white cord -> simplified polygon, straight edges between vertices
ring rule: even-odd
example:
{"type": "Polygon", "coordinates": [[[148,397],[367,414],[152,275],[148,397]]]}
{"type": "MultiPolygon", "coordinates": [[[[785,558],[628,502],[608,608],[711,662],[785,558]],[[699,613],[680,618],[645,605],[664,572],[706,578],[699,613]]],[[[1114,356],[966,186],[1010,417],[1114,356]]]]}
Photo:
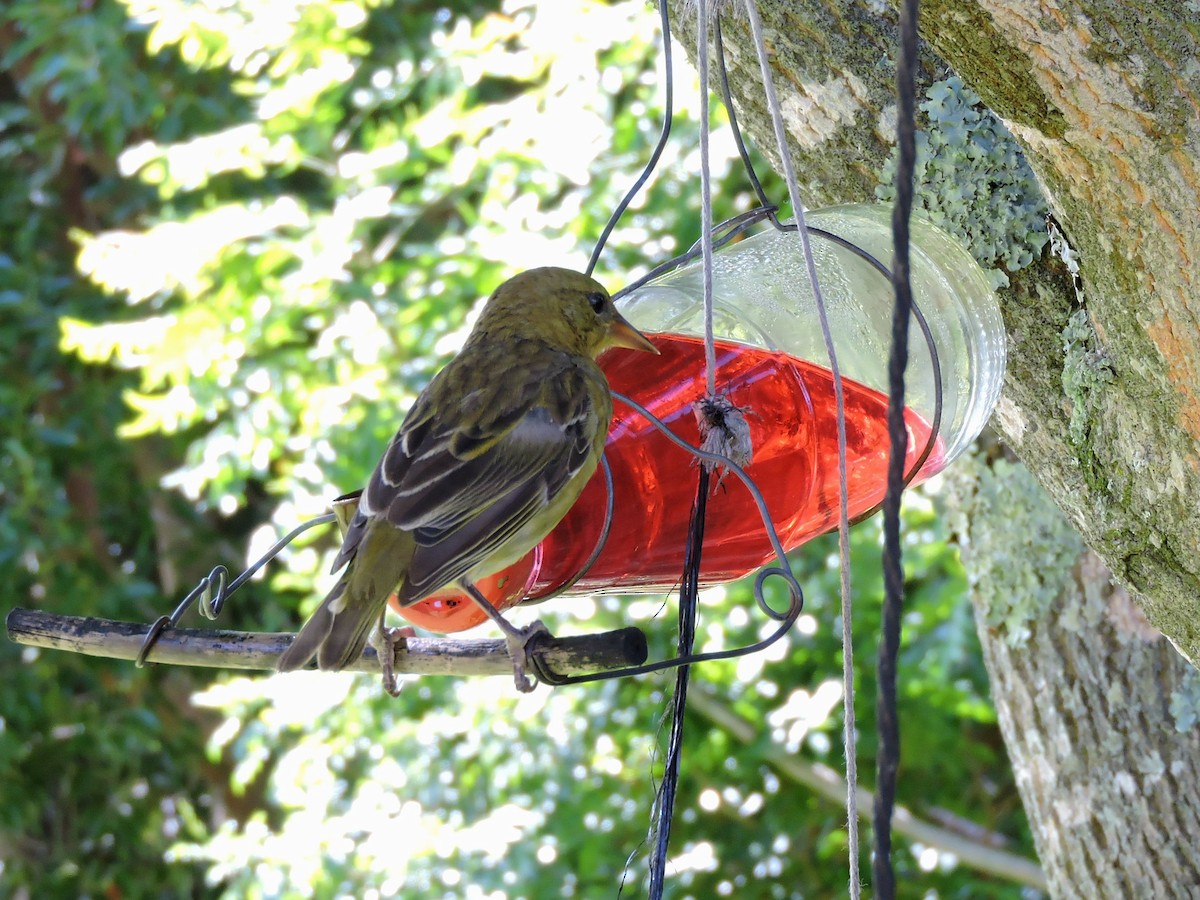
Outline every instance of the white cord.
{"type": "Polygon", "coordinates": [[[854,706],[851,587],[849,565],[849,532],[846,460],[846,437],[843,386],[805,221],[804,208],[801,200],[763,38],[762,27],[755,0],[744,0],[761,70],[767,106],[770,112],[792,207],[833,375],[837,417],[839,492],[839,520],[838,525],[841,579],[841,614],[843,657],[844,744],[845,748],[847,797],[846,801],[850,870],[849,886],[851,900],[859,900],[861,887],[858,875],[859,853],[856,746],[854,706]]]}
{"type": "Polygon", "coordinates": [[[713,257],[711,179],[709,148],[710,123],[709,108],[708,4],[702,0],[698,9],[697,42],[698,71],[700,83],[700,144],[701,188],[701,236],[705,333],[705,350],[707,385],[707,397],[715,397],[716,366],[713,319],[713,257]]]}

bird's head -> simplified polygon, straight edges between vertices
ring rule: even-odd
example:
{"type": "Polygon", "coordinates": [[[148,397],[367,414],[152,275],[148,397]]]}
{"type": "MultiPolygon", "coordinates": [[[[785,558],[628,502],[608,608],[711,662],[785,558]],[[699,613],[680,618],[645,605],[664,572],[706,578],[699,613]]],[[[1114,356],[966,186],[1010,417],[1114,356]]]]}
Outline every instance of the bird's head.
{"type": "Polygon", "coordinates": [[[488,333],[537,338],[568,351],[594,357],[611,346],[659,353],[653,344],[617,311],[609,294],[598,282],[586,275],[566,269],[549,267],[529,270],[511,278],[497,289],[487,303],[475,330],[488,333]]]}

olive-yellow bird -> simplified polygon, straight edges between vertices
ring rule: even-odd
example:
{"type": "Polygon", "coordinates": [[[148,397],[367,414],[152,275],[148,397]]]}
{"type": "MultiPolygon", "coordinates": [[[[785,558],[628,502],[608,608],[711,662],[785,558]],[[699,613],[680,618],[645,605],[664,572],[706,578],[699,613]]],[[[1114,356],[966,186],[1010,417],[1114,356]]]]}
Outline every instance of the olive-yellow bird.
{"type": "MultiPolygon", "coordinates": [[[[278,671],[298,670],[315,655],[320,669],[340,670],[359,657],[370,637],[380,634],[388,596],[395,591],[401,604],[410,605],[455,582],[465,587],[523,557],[560,521],[579,495],[600,461],[613,412],[609,383],[594,359],[609,346],[658,352],[618,311],[607,291],[590,277],[561,268],[538,268],[513,277],[493,292],[460,353],[440,371],[418,398],[372,474],[333,566],[345,572],[278,661],[278,671]]],[[[514,657],[518,685],[524,680],[514,657]]]]}

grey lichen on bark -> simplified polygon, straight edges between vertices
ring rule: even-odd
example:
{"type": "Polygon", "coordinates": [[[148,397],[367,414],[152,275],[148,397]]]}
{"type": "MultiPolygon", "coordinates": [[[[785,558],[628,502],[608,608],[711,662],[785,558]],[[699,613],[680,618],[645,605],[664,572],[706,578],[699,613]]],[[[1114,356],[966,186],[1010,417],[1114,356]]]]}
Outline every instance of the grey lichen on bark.
{"type": "Polygon", "coordinates": [[[998,629],[1009,644],[1019,645],[1029,638],[1031,626],[1046,617],[1072,578],[1071,568],[1084,548],[1083,540],[1056,509],[1048,513],[1045,495],[1022,466],[999,458],[990,468],[963,461],[949,476],[952,485],[967,479],[968,490],[958,490],[947,511],[973,564],[967,567],[968,583],[987,627],[998,629]]]}
{"type": "MultiPolygon", "coordinates": [[[[1078,254],[1085,311],[1093,348],[1110,366],[1111,380],[1091,386],[1082,420],[1073,398],[1065,335],[1081,306],[1069,273],[1049,252],[1011,278],[1001,298],[1010,344],[1010,365],[997,422],[1008,442],[1155,623],[1192,660],[1200,661],[1200,299],[1193,275],[1200,251],[1200,69],[1200,25],[1182,2],[1125,3],[1091,0],[1062,4],[1045,0],[948,3],[923,3],[922,90],[955,69],[1012,130],[1038,177],[1059,225],[1078,254]]],[[[876,2],[836,3],[817,0],[760,0],[769,50],[806,201],[812,206],[871,199],[890,146],[893,115],[895,24],[892,6],[876,2]]],[[[724,19],[735,103],[746,131],[769,158],[776,156],[755,59],[745,24],[732,13],[724,19]]],[[[694,44],[694,32],[675,1],[675,21],[685,48],[694,44]]]]}
{"type": "Polygon", "coordinates": [[[973,460],[956,468],[950,480],[952,508],[977,611],[976,618],[1000,724],[1041,860],[1055,898],[1192,897],[1200,881],[1200,784],[1195,763],[1200,757],[1200,727],[1180,731],[1171,696],[1186,684],[1192,670],[1170,647],[1093,552],[1085,548],[1052,500],[1022,466],[973,460]],[[1028,598],[1015,610],[1013,595],[1028,598]]]}

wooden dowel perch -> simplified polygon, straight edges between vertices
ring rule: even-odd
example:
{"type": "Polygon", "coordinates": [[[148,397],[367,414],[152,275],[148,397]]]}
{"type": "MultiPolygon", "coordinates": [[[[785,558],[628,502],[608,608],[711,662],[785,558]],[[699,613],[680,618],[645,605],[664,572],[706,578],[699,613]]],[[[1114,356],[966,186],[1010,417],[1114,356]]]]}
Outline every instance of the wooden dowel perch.
{"type": "MultiPolygon", "coordinates": [[[[145,624],[59,614],[16,608],[5,619],[9,639],[19,644],[115,659],[135,661],[149,626],[145,624]]],[[[147,662],[233,669],[273,669],[279,656],[291,642],[292,634],[242,632],[213,629],[169,628],[163,632],[148,655],[147,662]]],[[[512,666],[503,639],[411,638],[396,648],[395,673],[460,676],[512,675],[512,666]]],[[[644,634],[634,627],[599,634],[546,639],[536,650],[551,673],[572,675],[639,665],[647,659],[647,646],[644,634]]],[[[370,646],[348,670],[379,673],[379,664],[370,646]]]]}

